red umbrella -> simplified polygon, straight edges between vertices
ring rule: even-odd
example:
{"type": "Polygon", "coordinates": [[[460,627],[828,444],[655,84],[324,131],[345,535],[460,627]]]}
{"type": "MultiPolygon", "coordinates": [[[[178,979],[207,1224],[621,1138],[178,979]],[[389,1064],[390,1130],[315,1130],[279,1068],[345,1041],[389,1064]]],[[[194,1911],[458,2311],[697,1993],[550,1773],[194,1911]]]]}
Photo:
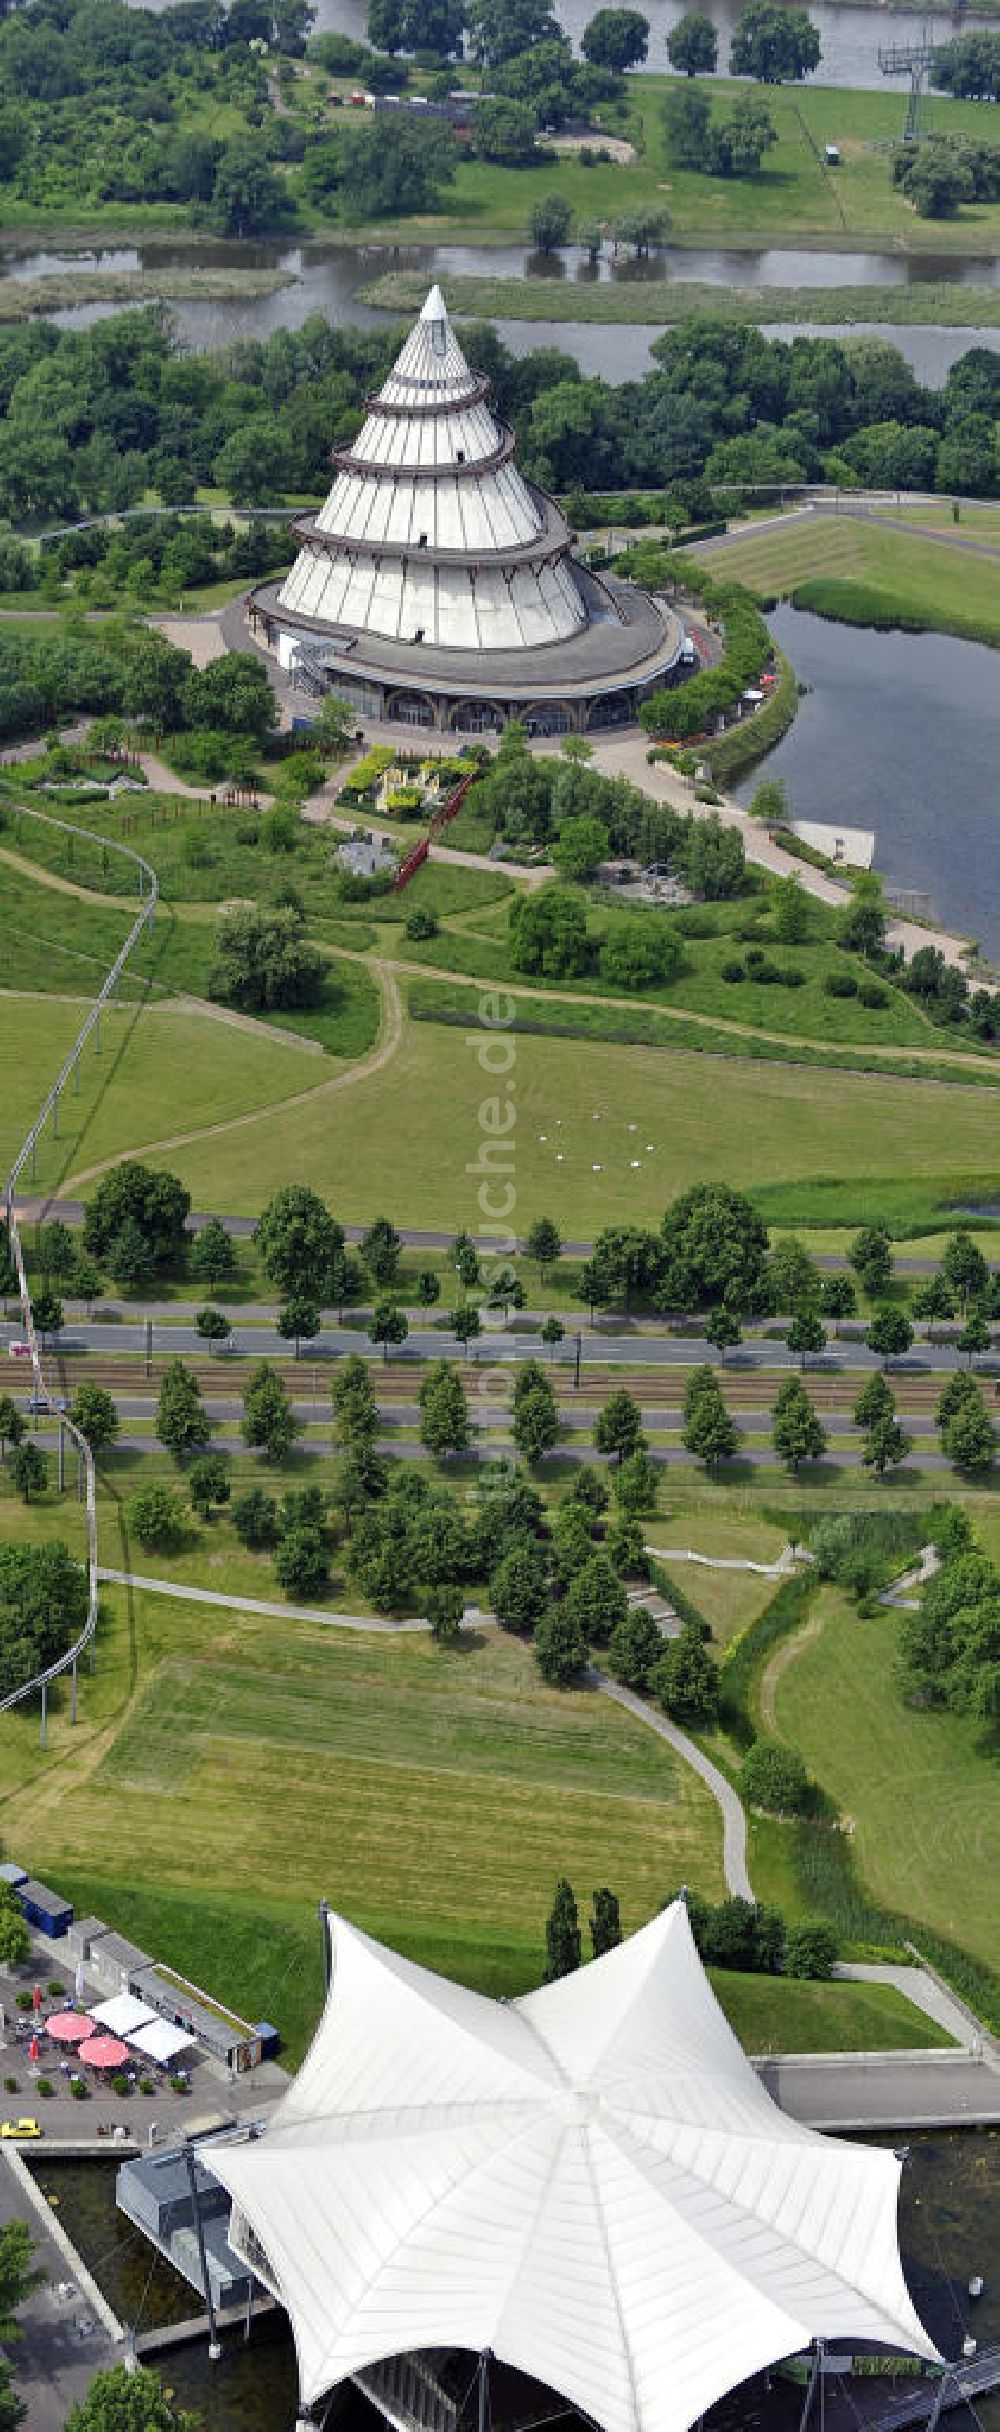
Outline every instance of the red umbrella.
{"type": "Polygon", "coordinates": [[[78,2055],[80,2062],[98,2069],[121,2068],[131,2057],[128,2047],[110,2035],[92,2035],[80,2045],[78,2055]]]}
{"type": "Polygon", "coordinates": [[[81,2044],[94,2033],[94,2022],[88,2016],[70,2012],[53,2014],[46,2022],[46,2031],[55,2041],[68,2045],[81,2044]]]}
{"type": "Polygon", "coordinates": [[[40,2009],[42,2001],[42,1992],[40,1984],[36,1983],[33,1989],[32,2001],[35,2012],[40,2009]]]}
{"type": "Polygon", "coordinates": [[[33,2035],[28,2046],[28,2057],[31,2062],[37,2062],[39,2058],[40,2052],[39,2041],[37,2035],[33,2035]]]}

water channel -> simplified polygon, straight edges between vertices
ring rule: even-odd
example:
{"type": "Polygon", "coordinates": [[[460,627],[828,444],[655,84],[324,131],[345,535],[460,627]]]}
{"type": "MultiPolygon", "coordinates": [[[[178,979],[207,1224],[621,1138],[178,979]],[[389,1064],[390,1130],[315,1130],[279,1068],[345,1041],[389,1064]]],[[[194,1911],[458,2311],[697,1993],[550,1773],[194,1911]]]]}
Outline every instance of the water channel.
{"type": "MultiPolygon", "coordinates": [[[[766,760],[766,774],[785,782],[793,815],[876,831],[876,866],[890,884],[926,893],[940,921],[979,941],[992,958],[1000,958],[1000,893],[997,883],[1000,812],[996,784],[1000,718],[996,651],[939,635],[884,633],[836,625],[784,605],[767,621],[808,692],[787,735],[766,760]]],[[[734,789],[748,802],[760,771],[734,789]]]]}
{"type": "MultiPolygon", "coordinates": [[[[919,2131],[910,2136],[900,2198],[900,2239],[907,2276],[916,2304],[944,2354],[957,2356],[968,2326],[983,2344],[1000,2336],[1000,2133],[919,2131]],[[987,2283],[982,2299],[972,2305],[964,2292],[974,2271],[983,2272],[987,2283]]],[[[65,2162],[39,2157],[31,2166],[121,2321],[141,2330],[194,2315],[198,2309],[192,2293],[114,2207],[114,2164],[65,2162]]],[[[204,2341],[171,2352],[163,2360],[164,2377],[180,2405],[197,2410],[209,2432],[293,2432],[296,2390],[292,2344],[283,2316],[257,2322],[248,2347],[240,2334],[227,2336],[220,2365],[209,2365],[204,2341]]],[[[795,2432],[803,2395],[784,2388],[763,2411],[755,2400],[753,2421],[766,2432],[795,2432]]],[[[381,2421],[358,2395],[350,2394],[336,2412],[341,2432],[378,2432],[381,2421]]],[[[981,2432],[1000,2432],[1000,2397],[979,2404],[981,2432]]],[[[724,2411],[724,2432],[742,2432],[748,2417],[738,2396],[724,2411]]],[[[967,2432],[968,2415],[949,2417],[954,2432],[967,2432]]],[[[897,2145],[903,2140],[887,2136],[869,2141],[897,2145]]]]}
{"type": "MultiPolygon", "coordinates": [[[[128,272],[200,265],[281,269],[291,281],[270,295],[247,300],[176,302],[169,308],[182,341],[196,350],[219,350],[239,339],[266,338],[280,328],[298,328],[312,313],[322,313],[335,324],[350,319],[371,326],[384,326],[384,316],[356,302],[357,290],[388,268],[415,270],[430,281],[463,273],[509,277],[550,275],[556,285],[592,283],[588,265],[578,249],[568,248],[564,261],[544,263],[523,246],[475,247],[454,245],[379,247],[200,246],[196,254],[176,241],[158,239],[137,246],[75,251],[0,252],[0,274],[21,282],[94,271],[128,272]]],[[[678,310],[682,310],[685,283],[765,286],[916,285],[945,280],[981,286],[1000,285],[1000,261],[995,257],[903,256],[873,252],[851,254],[772,248],[759,252],[673,248],[644,263],[601,264],[600,276],[623,284],[668,279],[678,283],[678,310]]],[[[649,324],[610,325],[556,320],[530,323],[500,320],[495,324],[505,343],[519,356],[541,346],[556,346],[574,357],[586,375],[599,374],[614,384],[647,373],[658,328],[649,324]]],[[[817,328],[815,335],[846,336],[872,333],[899,348],[923,383],[942,386],[951,365],[976,344],[1000,351],[1000,329],[861,324],[817,328]]],[[[51,317],[61,326],[83,328],[123,308],[113,302],[64,307],[51,317]]],[[[787,337],[810,334],[813,326],[774,323],[766,334],[787,337]]]]}

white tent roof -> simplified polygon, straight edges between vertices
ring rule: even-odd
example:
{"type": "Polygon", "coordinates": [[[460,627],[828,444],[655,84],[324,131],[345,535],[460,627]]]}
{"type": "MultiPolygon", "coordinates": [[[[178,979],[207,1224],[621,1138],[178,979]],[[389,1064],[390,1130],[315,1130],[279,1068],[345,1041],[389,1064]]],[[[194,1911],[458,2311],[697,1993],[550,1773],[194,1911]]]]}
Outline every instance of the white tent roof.
{"type": "Polygon", "coordinates": [[[121,1994],[90,2010],[89,2014],[98,2026],[116,2037],[131,2037],[135,2031],[154,2019],[156,2014],[151,2008],[130,1994],[121,1994]]]}
{"type": "Polygon", "coordinates": [[[128,2037],[135,2049],[159,2064],[164,2065],[192,2048],[194,2038],[163,2019],[153,2017],[151,2022],[128,2037]]]}
{"type": "Polygon", "coordinates": [[[330,1918],[333,1972],[327,2007],[302,2070],[258,2141],[214,2149],[211,2167],[235,2198],[230,2242],[243,2252],[259,2241],[296,2338],[303,2400],[309,2404],[364,2365],[409,2350],[454,2347],[491,2353],[537,2377],[612,2432],[684,2432],[718,2396],[816,2337],[880,2342],[935,2357],[904,2283],[895,2233],[899,2163],[892,2154],[828,2140],[782,2114],[763,2089],[718,2007],[696,1952],[684,1905],[677,1902],[629,1941],[578,1973],[508,2005],[489,2001],[408,1963],[337,1918],[330,1918]]]}

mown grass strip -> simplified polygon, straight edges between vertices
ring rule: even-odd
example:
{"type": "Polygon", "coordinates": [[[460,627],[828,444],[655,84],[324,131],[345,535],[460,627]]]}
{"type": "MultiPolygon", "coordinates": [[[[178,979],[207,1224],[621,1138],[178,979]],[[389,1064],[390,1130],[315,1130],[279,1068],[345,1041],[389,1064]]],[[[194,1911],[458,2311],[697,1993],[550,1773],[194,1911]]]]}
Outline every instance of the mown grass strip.
{"type": "MultiPolygon", "coordinates": [[[[944,283],[825,287],[789,286],[735,287],[696,281],[598,282],[591,285],[556,280],[448,274],[442,281],[449,309],[458,317],[661,327],[694,315],[746,324],[808,323],[835,325],[855,322],[971,328],[1000,325],[1000,289],[944,283]]],[[[397,271],[384,274],[356,291],[359,303],[402,314],[419,310],[427,283],[420,272],[397,271]]]]}

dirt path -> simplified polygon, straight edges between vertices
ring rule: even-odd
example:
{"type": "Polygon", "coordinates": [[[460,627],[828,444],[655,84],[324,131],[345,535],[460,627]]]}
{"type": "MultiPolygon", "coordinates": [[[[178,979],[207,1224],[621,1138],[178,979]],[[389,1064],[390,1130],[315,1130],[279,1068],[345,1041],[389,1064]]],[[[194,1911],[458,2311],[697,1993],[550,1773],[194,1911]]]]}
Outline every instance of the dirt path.
{"type": "Polygon", "coordinates": [[[399,1047],[403,1032],[403,1006],[392,968],[383,962],[367,961],[382,994],[382,1016],[378,1039],[370,1055],[336,1073],[328,1080],[281,1100],[277,1111],[275,1104],[178,1134],[131,1144],[117,1154],[67,1176],[59,1187],[64,1196],[70,1196],[118,1164],[128,1155],[161,1153],[196,1144],[273,1119],[274,1113],[332,1096],[359,1081],[369,1079],[391,1061],[399,1047]]]}
{"type": "Polygon", "coordinates": [[[760,1682],[760,1708],[761,1718],[769,1735],[780,1737],[776,1713],[776,1690],[782,1677],[806,1646],[821,1634],[824,1624],[822,1615],[813,1615],[794,1635],[777,1649],[765,1669],[760,1682]]]}

